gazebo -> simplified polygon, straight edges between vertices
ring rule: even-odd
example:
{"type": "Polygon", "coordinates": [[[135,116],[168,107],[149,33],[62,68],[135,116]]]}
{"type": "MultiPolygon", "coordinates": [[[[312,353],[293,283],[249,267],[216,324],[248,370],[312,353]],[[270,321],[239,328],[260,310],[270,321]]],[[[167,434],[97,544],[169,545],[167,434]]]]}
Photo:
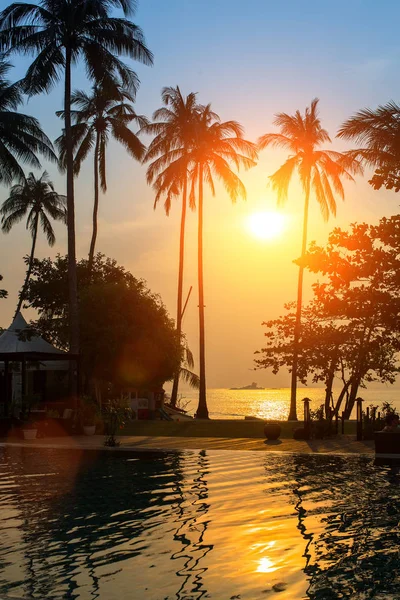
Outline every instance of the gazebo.
{"type": "Polygon", "coordinates": [[[73,361],[76,363],[77,379],[79,381],[78,371],[79,367],[79,355],[65,352],[56,348],[41,337],[33,334],[24,318],[20,312],[18,312],[9,328],[4,331],[0,336],[0,356],[2,376],[0,387],[0,417],[6,417],[11,416],[11,406],[13,399],[13,372],[10,368],[10,363],[20,363],[20,386],[21,398],[25,396],[27,391],[27,363],[37,363],[39,367],[44,364],[55,361],[73,361]]]}

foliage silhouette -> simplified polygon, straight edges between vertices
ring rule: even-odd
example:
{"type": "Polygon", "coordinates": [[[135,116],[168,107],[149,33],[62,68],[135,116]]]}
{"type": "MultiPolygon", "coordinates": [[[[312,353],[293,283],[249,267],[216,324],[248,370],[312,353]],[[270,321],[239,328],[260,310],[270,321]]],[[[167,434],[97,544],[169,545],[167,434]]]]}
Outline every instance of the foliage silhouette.
{"type": "MultiPolygon", "coordinates": [[[[305,255],[307,244],[308,216],[311,192],[314,192],[324,220],[328,220],[330,214],[336,215],[336,205],[335,194],[344,199],[343,178],[353,181],[352,173],[360,172],[360,165],[354,158],[332,150],[321,150],[320,146],[326,142],[331,142],[328,132],[322,127],[318,112],[318,99],[314,99],[305,111],[304,116],[298,111],[292,116],[285,113],[278,113],[273,123],[280,129],[280,133],[267,133],[259,138],[259,148],[263,149],[269,146],[281,148],[289,151],[290,155],[283,165],[270,177],[272,187],[277,193],[279,204],[287,200],[288,190],[293,174],[297,170],[304,193],[304,210],[301,257],[305,255]]],[[[299,344],[301,335],[301,317],[304,267],[300,262],[299,269],[297,297],[296,319],[294,327],[294,343],[293,360],[291,372],[291,398],[288,420],[297,420],[296,403],[296,398],[299,344]]]]}

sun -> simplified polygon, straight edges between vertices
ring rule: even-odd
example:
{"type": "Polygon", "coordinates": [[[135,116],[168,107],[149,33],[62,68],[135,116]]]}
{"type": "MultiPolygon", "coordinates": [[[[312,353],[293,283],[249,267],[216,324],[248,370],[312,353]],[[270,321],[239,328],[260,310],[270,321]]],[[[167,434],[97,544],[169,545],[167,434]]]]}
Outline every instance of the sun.
{"type": "Polygon", "coordinates": [[[269,240],[280,236],[285,231],[285,218],[281,213],[273,211],[268,212],[260,212],[250,215],[247,219],[247,226],[251,233],[256,237],[263,240],[269,240]]]}

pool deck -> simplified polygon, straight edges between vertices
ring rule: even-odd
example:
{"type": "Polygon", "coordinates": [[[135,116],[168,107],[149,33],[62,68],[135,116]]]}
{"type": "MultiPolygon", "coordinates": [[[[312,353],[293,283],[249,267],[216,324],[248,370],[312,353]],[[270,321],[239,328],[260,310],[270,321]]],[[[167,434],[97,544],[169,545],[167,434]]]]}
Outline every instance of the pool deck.
{"type": "Polygon", "coordinates": [[[122,436],[118,438],[120,446],[116,448],[104,448],[104,436],[96,435],[90,437],[82,436],[45,438],[29,441],[19,440],[15,438],[9,439],[4,438],[0,440],[0,446],[7,446],[44,448],[76,449],[121,451],[170,450],[207,450],[230,451],[234,450],[247,451],[282,452],[308,454],[346,454],[350,455],[363,454],[374,454],[374,441],[356,441],[354,435],[344,435],[329,439],[302,441],[304,440],[283,439],[275,441],[269,441],[257,438],[227,438],[205,437],[185,437],[137,436],[122,436]]]}

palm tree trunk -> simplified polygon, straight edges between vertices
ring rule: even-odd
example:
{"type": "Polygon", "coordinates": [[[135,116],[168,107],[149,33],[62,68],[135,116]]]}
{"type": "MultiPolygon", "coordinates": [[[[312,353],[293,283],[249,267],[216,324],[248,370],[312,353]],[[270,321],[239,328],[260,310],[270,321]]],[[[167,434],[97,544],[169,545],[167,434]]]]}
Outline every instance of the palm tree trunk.
{"type": "MultiPolygon", "coordinates": [[[[297,399],[297,375],[298,359],[301,324],[302,296],[304,267],[302,262],[299,267],[297,301],[296,312],[296,317],[294,333],[293,361],[292,365],[291,384],[291,391],[290,408],[288,420],[297,420],[296,397],[297,399]]],[[[305,256],[307,244],[308,214],[309,208],[310,186],[310,177],[308,177],[306,181],[306,187],[304,211],[303,224],[302,250],[301,255],[301,260],[305,256]]]]}
{"type": "Polygon", "coordinates": [[[25,279],[24,284],[19,295],[19,299],[15,313],[14,318],[15,318],[21,309],[22,304],[25,297],[27,286],[31,275],[34,257],[37,238],[38,224],[39,214],[37,213],[35,217],[35,223],[32,241],[32,244],[28,267],[25,279]]]}
{"type": "Polygon", "coordinates": [[[335,373],[338,360],[339,345],[336,345],[334,349],[326,381],[325,394],[325,414],[327,419],[331,409],[331,399],[335,373]]]}
{"type": "Polygon", "coordinates": [[[79,353],[79,321],[78,304],[77,281],[76,259],[75,238],[74,185],[73,160],[73,151],[71,129],[71,49],[66,45],[65,87],[64,104],[66,147],[67,177],[67,219],[68,241],[68,276],[69,298],[69,326],[70,352],[75,353],[79,353]]]}
{"type": "Polygon", "coordinates": [[[100,137],[97,132],[95,149],[94,156],[94,196],[93,219],[93,227],[88,260],[88,269],[90,274],[92,269],[94,257],[94,253],[97,236],[97,220],[99,200],[99,178],[98,157],[99,153],[100,137]]]}
{"type": "Polygon", "coordinates": [[[199,173],[199,187],[198,210],[198,277],[199,299],[199,349],[200,353],[199,360],[199,376],[200,380],[199,393],[199,402],[197,412],[197,418],[209,419],[206,397],[206,384],[205,361],[205,334],[204,311],[204,290],[203,267],[203,168],[200,164],[199,173]]]}
{"type": "MultiPolygon", "coordinates": [[[[182,197],[182,206],[180,230],[179,266],[178,279],[177,306],[177,317],[176,324],[177,336],[180,344],[181,339],[182,325],[182,308],[183,286],[184,260],[185,236],[186,208],[187,210],[187,175],[185,174],[182,197]]],[[[170,401],[172,406],[176,407],[180,374],[180,368],[175,375],[174,378],[170,401]]]]}

